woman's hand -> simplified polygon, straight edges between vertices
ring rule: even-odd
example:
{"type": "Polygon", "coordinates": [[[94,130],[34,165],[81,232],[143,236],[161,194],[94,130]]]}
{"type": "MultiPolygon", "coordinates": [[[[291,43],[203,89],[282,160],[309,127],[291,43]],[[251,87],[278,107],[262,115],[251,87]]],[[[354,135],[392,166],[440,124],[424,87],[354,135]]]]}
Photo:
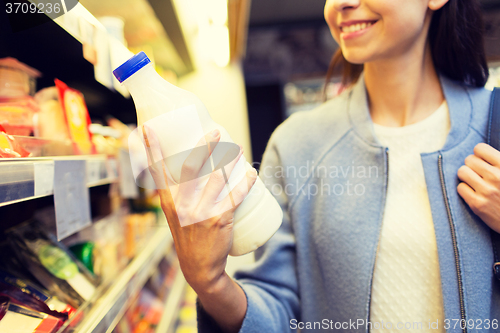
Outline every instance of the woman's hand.
{"type": "Polygon", "coordinates": [[[198,294],[209,294],[227,283],[227,277],[225,271],[227,257],[232,245],[234,212],[243,200],[254,183],[257,177],[255,169],[249,170],[241,182],[234,187],[230,194],[220,201],[216,202],[218,196],[226,185],[226,174],[229,179],[231,172],[241,156],[243,151],[241,146],[237,157],[224,167],[225,176],[221,169],[211,173],[207,184],[201,191],[196,189],[199,179],[200,171],[220,140],[220,133],[216,130],[208,134],[199,141],[196,149],[192,150],[183,164],[181,171],[181,180],[179,184],[174,183],[164,162],[158,140],[152,129],[144,126],[143,131],[151,173],[154,179],[160,198],[162,208],[166,216],[173,238],[182,271],[187,281],[198,294]]]}
{"type": "Polygon", "coordinates": [[[458,170],[458,178],[462,181],[457,188],[459,194],[466,202],[475,214],[479,216],[489,227],[497,232],[500,232],[500,152],[492,147],[484,143],[481,143],[475,146],[473,155],[469,155],[465,160],[465,165],[458,170]]]}

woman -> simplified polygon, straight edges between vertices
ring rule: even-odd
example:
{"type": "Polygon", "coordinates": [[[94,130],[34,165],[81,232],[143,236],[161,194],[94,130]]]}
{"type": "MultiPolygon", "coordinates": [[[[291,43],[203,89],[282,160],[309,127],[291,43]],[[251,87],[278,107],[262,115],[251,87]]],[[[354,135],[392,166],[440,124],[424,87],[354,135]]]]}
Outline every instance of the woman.
{"type": "MultiPolygon", "coordinates": [[[[220,175],[213,174],[207,186],[213,193],[194,203],[187,194],[178,194],[173,199],[168,189],[160,191],[163,208],[169,221],[183,273],[199,297],[199,331],[250,332],[284,332],[328,329],[347,332],[388,331],[497,331],[500,317],[500,290],[493,278],[490,228],[500,232],[500,153],[485,143],[490,92],[482,88],[488,76],[482,41],[478,3],[472,0],[327,0],[325,7],[325,18],[342,53],[336,60],[344,61],[344,82],[352,86],[344,93],[311,112],[294,114],[276,129],[270,140],[259,173],[282,207],[284,216],[282,227],[265,246],[257,251],[257,260],[252,269],[238,272],[234,281],[224,271],[231,240],[233,209],[216,217],[181,228],[177,217],[196,219],[195,207],[212,208],[215,195],[223,186],[220,175]],[[309,166],[307,174],[292,171],[309,166]],[[185,204],[175,211],[174,200],[185,204]]],[[[184,169],[196,174],[208,155],[184,169]]],[[[241,199],[247,193],[245,182],[234,192],[235,200],[241,199]]],[[[248,184],[252,185],[257,175],[248,173],[248,184]]]]}

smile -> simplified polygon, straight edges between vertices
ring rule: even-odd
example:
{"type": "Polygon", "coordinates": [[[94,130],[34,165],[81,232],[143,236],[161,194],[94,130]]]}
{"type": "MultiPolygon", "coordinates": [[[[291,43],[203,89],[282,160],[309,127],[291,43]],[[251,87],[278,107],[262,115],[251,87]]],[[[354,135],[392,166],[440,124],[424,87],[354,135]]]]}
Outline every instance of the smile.
{"type": "Polygon", "coordinates": [[[344,39],[348,39],[356,37],[362,34],[366,31],[373,25],[378,21],[353,21],[351,22],[347,22],[343,23],[339,26],[341,33],[342,38],[344,39]]]}
{"type": "Polygon", "coordinates": [[[371,26],[374,22],[369,22],[365,23],[365,22],[363,23],[353,24],[349,26],[341,27],[340,28],[342,32],[348,32],[346,33],[361,31],[359,30],[363,30],[371,26]]]}

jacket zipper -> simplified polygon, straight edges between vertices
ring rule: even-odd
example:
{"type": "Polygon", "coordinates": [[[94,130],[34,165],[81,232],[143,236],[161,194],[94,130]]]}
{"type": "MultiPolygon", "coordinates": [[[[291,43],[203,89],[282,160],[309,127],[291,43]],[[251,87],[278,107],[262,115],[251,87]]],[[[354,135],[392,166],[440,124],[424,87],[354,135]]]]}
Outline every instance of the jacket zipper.
{"type": "MultiPolygon", "coordinates": [[[[441,184],[444,198],[450,227],[454,253],[458,284],[461,319],[466,323],[466,317],[464,303],[463,284],[460,266],[460,259],[457,245],[456,232],[452,217],[445,184],[442,163],[442,156],[440,153],[438,160],[438,168],[439,168],[441,184]]],[[[467,333],[467,325],[462,329],[462,332],[467,333]]]]}
{"type": "MultiPolygon", "coordinates": [[[[381,219],[378,236],[376,251],[374,263],[372,271],[371,279],[370,284],[370,289],[368,301],[368,303],[367,324],[370,320],[371,303],[372,289],[374,272],[379,249],[380,238],[381,228],[382,230],[383,219],[385,212],[385,206],[387,199],[388,188],[389,178],[389,155],[388,148],[385,148],[385,153],[386,157],[385,161],[386,171],[386,184],[385,190],[384,201],[382,204],[383,213],[382,214],[381,219]]],[[[366,332],[369,333],[369,331],[367,328],[366,332]]]]}

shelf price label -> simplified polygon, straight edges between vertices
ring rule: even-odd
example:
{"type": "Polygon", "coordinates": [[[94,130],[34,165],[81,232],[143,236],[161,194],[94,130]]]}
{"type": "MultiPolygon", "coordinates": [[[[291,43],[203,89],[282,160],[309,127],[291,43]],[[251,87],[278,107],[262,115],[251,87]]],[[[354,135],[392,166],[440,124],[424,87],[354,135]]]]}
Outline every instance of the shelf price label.
{"type": "Polygon", "coordinates": [[[119,167],[119,179],[120,193],[123,198],[130,198],[134,199],[139,197],[139,193],[138,188],[135,182],[132,168],[129,153],[122,149],[120,149],[118,157],[119,167]]]}
{"type": "Polygon", "coordinates": [[[54,162],[50,161],[50,162],[43,161],[45,162],[34,162],[34,178],[35,182],[34,195],[37,196],[49,195],[53,193],[54,175],[54,162]]]}
{"type": "Polygon", "coordinates": [[[89,159],[91,160],[87,160],[86,166],[87,170],[86,171],[88,184],[93,184],[98,182],[106,178],[105,171],[103,168],[104,162],[100,160],[95,160],[89,159]]]}
{"type": "Polygon", "coordinates": [[[57,239],[61,240],[90,225],[91,221],[89,197],[89,193],[86,180],[86,160],[78,160],[76,161],[55,161],[54,168],[54,202],[56,217],[57,239]]]}

